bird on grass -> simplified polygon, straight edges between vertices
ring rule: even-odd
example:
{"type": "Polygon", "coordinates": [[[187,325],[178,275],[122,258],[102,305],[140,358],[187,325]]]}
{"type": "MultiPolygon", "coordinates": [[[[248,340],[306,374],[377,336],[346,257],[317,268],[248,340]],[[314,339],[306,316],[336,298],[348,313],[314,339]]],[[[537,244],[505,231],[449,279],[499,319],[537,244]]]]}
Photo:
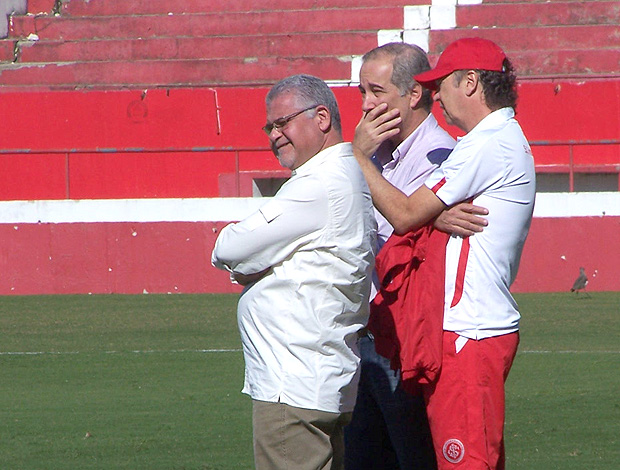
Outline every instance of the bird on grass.
{"type": "Polygon", "coordinates": [[[578,295],[580,290],[583,290],[585,294],[589,295],[590,294],[586,291],[586,287],[588,283],[588,279],[584,267],[579,267],[580,271],[579,275],[573,284],[572,288],[569,290],[572,292],[576,292],[578,295]]]}

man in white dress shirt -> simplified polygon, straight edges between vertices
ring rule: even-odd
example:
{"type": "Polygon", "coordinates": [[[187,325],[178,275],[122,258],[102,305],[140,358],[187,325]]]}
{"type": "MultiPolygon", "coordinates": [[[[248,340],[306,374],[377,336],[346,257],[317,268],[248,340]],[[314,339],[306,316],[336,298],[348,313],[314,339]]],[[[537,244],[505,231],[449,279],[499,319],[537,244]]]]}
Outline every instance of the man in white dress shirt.
{"type": "MultiPolygon", "coordinates": [[[[407,196],[418,188],[443,161],[455,145],[455,141],[437,122],[431,113],[432,99],[431,92],[426,90],[413,79],[414,75],[429,70],[430,66],[426,53],[418,46],[402,43],[390,43],[371,50],[363,55],[359,88],[362,98],[362,112],[367,113],[381,105],[400,111],[399,134],[383,141],[377,150],[370,153],[375,164],[380,170],[383,177],[407,196]]],[[[350,470],[395,470],[402,469],[431,470],[437,468],[422,396],[410,394],[402,385],[400,371],[391,370],[390,360],[376,353],[374,337],[368,333],[360,336],[361,372],[358,396],[351,423],[345,430],[345,469],[350,470]]],[[[379,211],[375,211],[378,225],[378,251],[393,233],[392,227],[379,211]]],[[[374,129],[363,129],[366,139],[370,140],[374,129]]],[[[371,296],[380,288],[376,275],[373,281],[374,286],[371,296]]],[[[361,130],[359,128],[353,143],[359,147],[361,130]]]]}
{"type": "Polygon", "coordinates": [[[343,429],[350,420],[357,393],[359,356],[357,345],[358,332],[368,320],[371,275],[374,265],[376,226],[369,190],[349,143],[343,143],[337,102],[331,90],[321,79],[307,75],[297,75],[280,80],[266,97],[267,123],[265,127],[274,153],[282,165],[292,170],[292,176],[269,202],[243,221],[226,226],[218,236],[212,256],[214,266],[230,271],[233,278],[245,286],[238,305],[238,319],[245,360],[245,381],[243,391],[252,397],[255,465],[257,469],[340,469],[343,465],[343,429]]]}

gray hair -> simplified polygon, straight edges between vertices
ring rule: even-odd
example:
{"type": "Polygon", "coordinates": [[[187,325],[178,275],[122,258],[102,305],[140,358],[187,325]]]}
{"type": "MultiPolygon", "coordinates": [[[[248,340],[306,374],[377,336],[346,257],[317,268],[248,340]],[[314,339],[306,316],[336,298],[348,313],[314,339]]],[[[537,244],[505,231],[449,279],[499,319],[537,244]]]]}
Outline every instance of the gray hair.
{"type": "Polygon", "coordinates": [[[314,76],[303,74],[299,74],[282,79],[273,86],[267,95],[266,100],[266,106],[269,107],[275,98],[284,93],[294,93],[298,100],[299,106],[306,107],[316,105],[323,105],[329,110],[331,117],[331,123],[334,129],[341,134],[341,119],[337,101],[334,94],[327,84],[319,78],[314,76]]]}
{"type": "MultiPolygon", "coordinates": [[[[431,69],[427,55],[421,48],[415,45],[403,43],[389,43],[371,50],[362,57],[362,62],[364,62],[382,57],[391,57],[393,69],[391,83],[397,87],[402,97],[410,91],[416,83],[414,76],[431,69]]],[[[423,88],[421,101],[421,105],[430,112],[432,105],[432,96],[430,90],[423,88]]]]}

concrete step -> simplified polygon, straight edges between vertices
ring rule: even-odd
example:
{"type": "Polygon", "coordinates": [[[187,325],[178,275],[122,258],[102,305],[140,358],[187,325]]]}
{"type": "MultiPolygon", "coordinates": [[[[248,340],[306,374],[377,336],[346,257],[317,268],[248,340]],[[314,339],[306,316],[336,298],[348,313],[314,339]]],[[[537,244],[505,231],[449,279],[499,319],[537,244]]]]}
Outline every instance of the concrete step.
{"type": "Polygon", "coordinates": [[[570,1],[528,2],[519,3],[513,2],[499,4],[485,3],[478,5],[463,5],[456,8],[457,26],[462,27],[525,26],[536,27],[560,25],[620,25],[620,2],[616,0],[599,0],[601,1],[580,2],[570,1]]]}
{"type": "Polygon", "coordinates": [[[513,52],[511,58],[516,69],[518,76],[540,77],[551,78],[555,75],[562,76],[574,75],[584,78],[593,79],[599,76],[603,78],[612,76],[620,77],[620,49],[616,48],[594,50],[590,49],[576,50],[523,51],[513,52]]]}
{"type": "Polygon", "coordinates": [[[56,0],[25,0],[28,7],[28,12],[32,15],[39,15],[43,14],[45,15],[49,15],[53,14],[56,7],[56,0]]]}
{"type": "MultiPolygon", "coordinates": [[[[318,55],[359,55],[377,46],[377,33],[336,32],[334,33],[249,36],[197,37],[164,38],[116,40],[54,41],[18,41],[18,61],[22,63],[35,62],[68,62],[187,59],[200,59],[246,57],[298,57],[318,55]]],[[[11,60],[13,60],[13,41],[11,41],[11,60]]]]}
{"type": "Polygon", "coordinates": [[[381,29],[398,29],[403,27],[404,18],[403,9],[398,7],[379,7],[375,8],[351,8],[338,15],[332,10],[308,10],[296,11],[237,13],[213,13],[185,15],[158,15],[86,17],[22,16],[14,17],[9,32],[10,37],[25,38],[32,33],[37,34],[41,39],[70,40],[101,38],[112,39],[166,37],[201,37],[227,35],[263,34],[338,31],[343,30],[344,16],[346,15],[346,31],[375,31],[381,29]]]}
{"type": "MultiPolygon", "coordinates": [[[[252,12],[269,11],[339,9],[365,7],[375,7],[380,4],[375,0],[275,0],[265,3],[260,3],[253,0],[230,0],[219,2],[212,0],[179,0],[175,1],[165,0],[72,0],[63,2],[60,11],[62,15],[81,16],[106,16],[152,14],[179,14],[215,12],[252,12]]],[[[380,5],[384,7],[394,6],[401,7],[408,5],[419,5],[430,4],[430,0],[381,0],[380,5]]]]}
{"type": "Polygon", "coordinates": [[[494,41],[503,48],[506,52],[557,49],[565,50],[597,49],[603,49],[620,48],[620,36],[617,25],[587,25],[585,26],[551,26],[543,28],[526,27],[520,28],[505,27],[468,29],[462,28],[451,30],[435,30],[430,36],[430,52],[437,53],[443,51],[449,43],[459,38],[476,36],[494,41]]]}
{"type": "MultiPolygon", "coordinates": [[[[507,50],[507,54],[515,67],[518,76],[522,79],[536,79],[543,78],[552,79],[556,77],[582,79],[594,79],[615,77],[620,78],[620,50],[617,46],[610,48],[588,49],[560,49],[512,50],[507,50]]],[[[438,52],[433,52],[429,54],[430,64],[435,64],[439,56],[438,52]]]]}
{"type": "Polygon", "coordinates": [[[34,15],[41,14],[52,14],[53,11],[56,5],[56,0],[28,0],[24,3],[27,3],[27,12],[34,15]]]}
{"type": "Polygon", "coordinates": [[[239,85],[252,86],[267,86],[286,76],[301,73],[307,73],[317,75],[326,80],[337,80],[350,79],[351,71],[351,61],[332,57],[313,56],[300,58],[276,58],[249,59],[235,58],[231,59],[144,61],[93,62],[46,64],[0,64],[0,87],[26,87],[39,89],[108,88],[128,87],[133,88],[183,86],[235,86],[239,85]]]}
{"type": "Polygon", "coordinates": [[[13,62],[15,53],[14,54],[16,40],[0,39],[0,62],[13,62]]]}
{"type": "MultiPolygon", "coordinates": [[[[334,33],[251,36],[228,36],[209,38],[155,38],[139,40],[23,41],[18,41],[18,61],[22,63],[33,62],[55,62],[190,59],[285,56],[292,57],[318,55],[359,55],[377,45],[376,33],[361,33],[343,32],[334,33]]],[[[523,50],[547,50],[550,44],[559,49],[605,49],[620,47],[620,36],[615,25],[590,26],[565,26],[541,28],[479,28],[475,30],[463,29],[433,31],[430,44],[432,52],[440,52],[452,41],[461,37],[477,36],[492,40],[500,45],[508,52],[523,50]]],[[[0,57],[12,61],[14,40],[0,41],[0,57]]]]}
{"type": "MultiPolygon", "coordinates": [[[[351,62],[328,57],[279,58],[186,60],[169,60],[65,63],[51,64],[0,64],[0,89],[28,88],[40,90],[61,89],[141,88],[149,87],[210,86],[269,86],[282,77],[298,73],[311,73],[327,80],[350,80],[351,62]]],[[[547,50],[513,51],[510,56],[521,78],[534,77],[584,77],[591,78],[617,76],[620,62],[620,48],[594,50],[547,50]]],[[[431,61],[436,60],[436,55],[431,55],[431,61]]]]}
{"type": "Polygon", "coordinates": [[[601,0],[483,0],[483,3],[488,5],[491,4],[498,5],[496,4],[517,3],[548,3],[551,1],[555,2],[560,1],[564,3],[595,3],[601,0]]]}

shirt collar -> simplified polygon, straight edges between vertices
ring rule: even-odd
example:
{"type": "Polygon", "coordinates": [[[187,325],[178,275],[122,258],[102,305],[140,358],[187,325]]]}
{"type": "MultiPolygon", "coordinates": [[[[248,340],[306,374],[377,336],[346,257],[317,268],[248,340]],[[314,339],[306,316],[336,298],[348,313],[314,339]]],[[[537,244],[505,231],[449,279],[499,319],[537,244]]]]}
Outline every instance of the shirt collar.
{"type": "Polygon", "coordinates": [[[505,107],[492,112],[484,118],[467,134],[463,136],[458,139],[459,140],[467,136],[500,126],[503,126],[505,122],[509,120],[514,118],[515,112],[512,107],[505,107]]]}
{"type": "Polygon", "coordinates": [[[415,143],[425,135],[428,127],[432,125],[435,120],[434,116],[430,112],[426,119],[394,150],[392,154],[392,160],[395,164],[402,158],[407,155],[410,150],[415,143]]]}
{"type": "Polygon", "coordinates": [[[353,153],[351,143],[342,142],[331,146],[321,151],[307,161],[296,169],[292,171],[292,176],[309,174],[315,171],[316,167],[322,164],[326,159],[347,155],[352,155],[353,153]]]}

